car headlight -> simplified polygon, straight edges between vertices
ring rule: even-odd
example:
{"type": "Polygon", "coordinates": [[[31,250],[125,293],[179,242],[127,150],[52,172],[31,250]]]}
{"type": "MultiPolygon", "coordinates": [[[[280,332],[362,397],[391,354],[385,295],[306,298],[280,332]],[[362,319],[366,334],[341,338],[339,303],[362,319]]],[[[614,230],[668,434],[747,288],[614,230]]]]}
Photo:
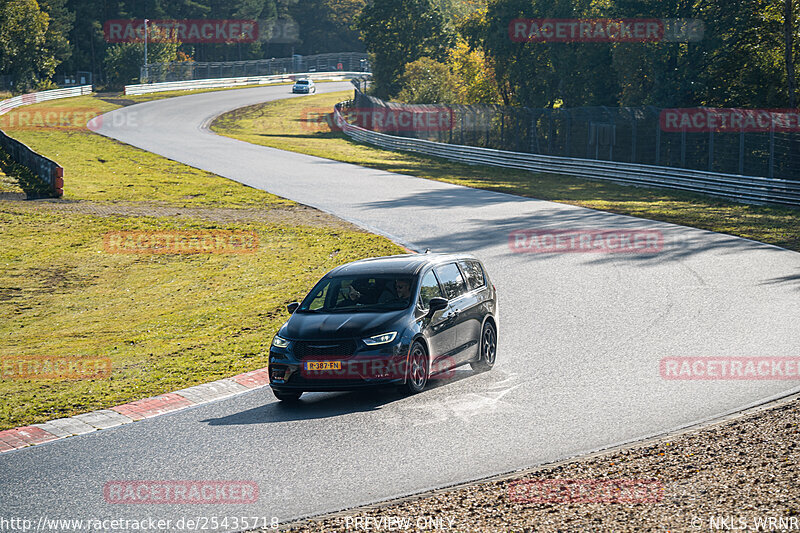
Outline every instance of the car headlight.
{"type": "Polygon", "coordinates": [[[389,332],[362,339],[364,340],[362,341],[369,346],[384,344],[392,342],[397,337],[397,332],[389,332]]]}
{"type": "Polygon", "coordinates": [[[289,341],[277,335],[275,335],[274,339],[273,337],[272,345],[276,347],[283,348],[287,347],[289,343],[289,341]]]}

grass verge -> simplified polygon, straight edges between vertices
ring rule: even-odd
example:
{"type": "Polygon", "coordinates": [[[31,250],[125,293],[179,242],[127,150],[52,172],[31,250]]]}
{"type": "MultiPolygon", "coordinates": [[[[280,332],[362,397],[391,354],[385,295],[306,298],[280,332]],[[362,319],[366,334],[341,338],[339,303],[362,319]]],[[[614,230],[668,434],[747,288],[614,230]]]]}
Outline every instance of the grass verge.
{"type": "Polygon", "coordinates": [[[365,166],[468,186],[575,205],[621,214],[662,221],[739,236],[800,251],[800,209],[740,204],[697,194],[625,186],[612,183],[550,174],[535,173],[495,167],[467,165],[410,153],[390,151],[351,141],[340,132],[332,131],[319,116],[329,113],[335,103],[352,97],[350,91],[310,96],[299,100],[276,101],[240,109],[224,114],[215,121],[211,128],[217,133],[248,142],[365,166]]]}
{"type": "MultiPolygon", "coordinates": [[[[385,239],[295,203],[100,136],[74,124],[67,128],[6,128],[8,133],[65,167],[65,196],[63,200],[0,201],[0,357],[4,363],[31,356],[58,358],[111,358],[112,372],[108,379],[11,379],[6,367],[0,381],[0,430],[107,407],[209,381],[266,366],[270,338],[288,316],[284,304],[299,299],[323,273],[337,265],[363,257],[402,253],[402,249],[385,239]],[[102,242],[106,232],[125,231],[189,231],[236,230],[256,232],[260,245],[254,254],[136,255],[106,253],[102,242]]],[[[119,106],[88,95],[66,102],[75,109],[111,110],[119,106]]],[[[32,113],[64,108],[65,101],[52,101],[25,108],[32,113]]]]}

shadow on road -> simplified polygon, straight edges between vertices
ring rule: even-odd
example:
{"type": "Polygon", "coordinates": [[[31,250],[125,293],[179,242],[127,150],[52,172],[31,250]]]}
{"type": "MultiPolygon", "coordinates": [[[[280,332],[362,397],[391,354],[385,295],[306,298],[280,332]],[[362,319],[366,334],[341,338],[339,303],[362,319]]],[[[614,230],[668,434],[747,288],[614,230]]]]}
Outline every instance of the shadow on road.
{"type": "Polygon", "coordinates": [[[212,426],[267,424],[303,420],[313,420],[331,418],[355,413],[376,411],[391,403],[408,399],[417,399],[424,400],[427,395],[440,388],[477,375],[468,368],[461,367],[445,378],[441,377],[432,377],[427,389],[418,395],[410,396],[396,387],[385,387],[342,392],[306,393],[298,403],[287,403],[277,401],[268,390],[264,392],[269,402],[261,406],[220,418],[207,419],[200,421],[212,426]]]}
{"type": "MultiPolygon", "coordinates": [[[[455,228],[448,236],[449,249],[441,249],[441,235],[416,240],[414,244],[421,249],[429,248],[435,252],[475,252],[498,245],[507,247],[506,257],[517,256],[528,261],[549,261],[564,253],[521,253],[511,250],[510,239],[512,232],[523,230],[661,230],[664,244],[659,253],[580,253],[586,265],[600,265],[623,261],[639,266],[652,266],[709,253],[731,255],[749,251],[767,251],[782,253],[780,249],[760,243],[732,236],[655,221],[567,205],[548,207],[535,203],[519,207],[518,202],[537,202],[536,200],[478,190],[476,194],[463,194],[457,189],[444,189],[411,194],[399,199],[364,202],[361,207],[372,209],[433,209],[438,211],[449,208],[478,210],[493,205],[509,204],[508,216],[490,221],[475,217],[464,227],[455,228]]],[[[794,281],[794,276],[775,280],[779,282],[794,281]]]]}
{"type": "Polygon", "coordinates": [[[798,274],[779,277],[767,280],[761,284],[767,285],[784,284],[792,284],[796,286],[796,290],[800,291],[800,271],[798,274]]]}

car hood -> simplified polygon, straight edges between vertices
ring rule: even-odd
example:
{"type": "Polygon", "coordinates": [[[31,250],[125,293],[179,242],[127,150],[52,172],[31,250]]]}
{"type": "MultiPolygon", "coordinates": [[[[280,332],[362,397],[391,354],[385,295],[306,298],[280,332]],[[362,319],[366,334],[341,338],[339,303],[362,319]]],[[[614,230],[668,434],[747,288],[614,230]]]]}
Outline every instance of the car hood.
{"type": "Polygon", "coordinates": [[[295,340],[307,340],[349,338],[356,337],[360,338],[391,331],[396,331],[405,327],[403,319],[408,310],[377,313],[333,313],[329,314],[297,313],[293,314],[282,330],[281,335],[288,339],[295,340]]]}

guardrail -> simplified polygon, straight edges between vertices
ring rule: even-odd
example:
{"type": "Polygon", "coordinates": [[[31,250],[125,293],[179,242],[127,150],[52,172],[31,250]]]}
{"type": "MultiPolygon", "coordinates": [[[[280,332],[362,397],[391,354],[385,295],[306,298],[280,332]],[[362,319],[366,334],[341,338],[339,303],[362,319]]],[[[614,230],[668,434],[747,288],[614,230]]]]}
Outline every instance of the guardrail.
{"type": "Polygon", "coordinates": [[[348,80],[354,77],[363,76],[363,72],[334,71],[330,72],[317,72],[286,74],[279,75],[208,79],[131,85],[125,86],[125,95],[138,95],[158,92],[184,90],[191,90],[211,88],[221,88],[252,85],[263,85],[277,83],[292,82],[299,78],[309,78],[315,81],[327,81],[348,80]]]}
{"type": "MultiPolygon", "coordinates": [[[[16,162],[28,168],[41,179],[52,187],[58,197],[63,196],[63,168],[55,162],[37,153],[21,142],[9,136],[0,129],[0,146],[11,155],[16,162]]],[[[58,89],[20,95],[0,102],[0,115],[4,114],[15,108],[51,100],[92,94],[92,85],[82,86],[62,89],[58,89]]]]}
{"type": "Polygon", "coordinates": [[[350,102],[341,102],[334,107],[334,119],[337,126],[352,139],[388,149],[415,152],[469,164],[476,164],[568,175],[635,185],[651,186],[706,194],[752,203],[800,206],[800,182],[777,179],[713,173],[675,168],[585,159],[559,157],[507,151],[478,147],[440,143],[424,140],[389,135],[365,129],[347,122],[341,114],[341,109],[349,106],[350,102]]]}

